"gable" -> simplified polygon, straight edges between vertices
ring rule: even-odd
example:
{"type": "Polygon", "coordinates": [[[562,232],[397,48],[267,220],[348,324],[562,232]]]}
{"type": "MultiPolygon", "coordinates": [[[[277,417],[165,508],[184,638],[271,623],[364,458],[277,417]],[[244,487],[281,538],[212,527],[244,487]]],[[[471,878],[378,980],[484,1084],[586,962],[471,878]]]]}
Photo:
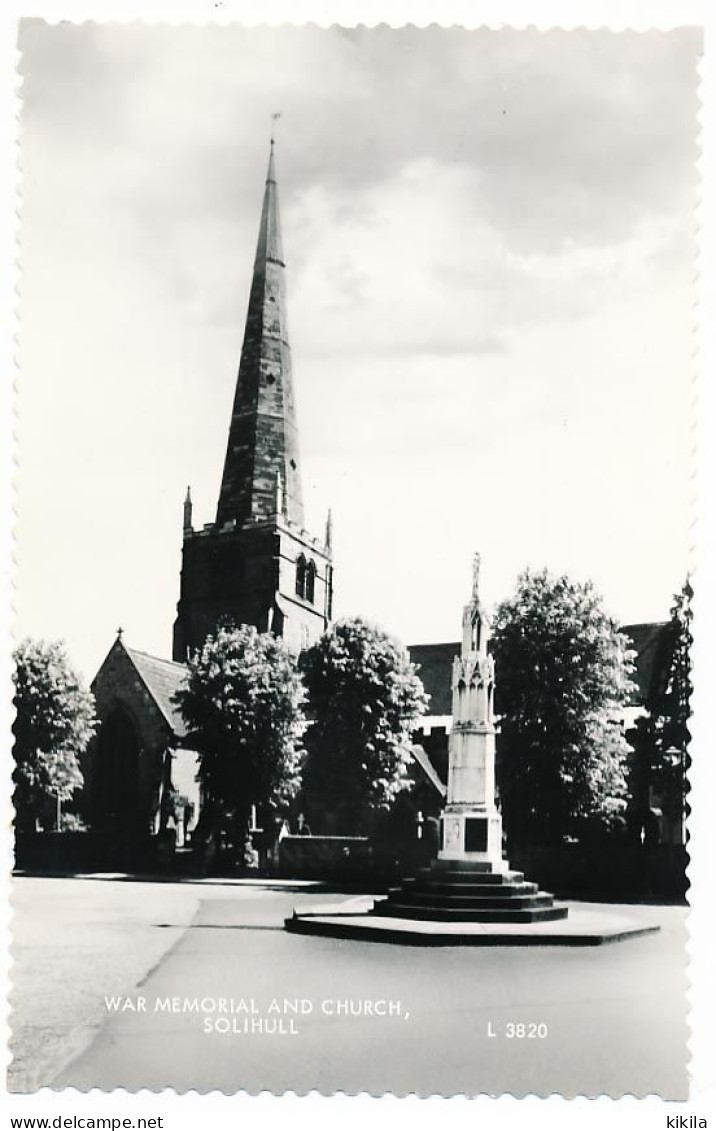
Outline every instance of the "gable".
{"type": "Polygon", "coordinates": [[[186,670],[184,666],[155,658],[128,648],[118,638],[113,645],[90,686],[96,700],[98,717],[102,720],[120,703],[133,715],[142,733],[143,741],[149,746],[163,745],[184,737],[186,730],[182,717],[172,702],[172,697],[183,681],[186,670]]]}

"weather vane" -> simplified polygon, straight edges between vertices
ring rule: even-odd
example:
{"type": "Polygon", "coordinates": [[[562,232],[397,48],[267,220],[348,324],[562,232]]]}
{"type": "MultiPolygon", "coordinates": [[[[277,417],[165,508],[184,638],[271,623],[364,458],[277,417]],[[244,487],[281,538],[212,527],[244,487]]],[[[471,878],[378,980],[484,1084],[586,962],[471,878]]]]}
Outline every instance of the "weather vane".
{"type": "Polygon", "coordinates": [[[282,116],[281,112],[275,112],[271,114],[272,123],[271,126],[271,144],[274,144],[275,138],[275,129],[276,123],[282,116]]]}

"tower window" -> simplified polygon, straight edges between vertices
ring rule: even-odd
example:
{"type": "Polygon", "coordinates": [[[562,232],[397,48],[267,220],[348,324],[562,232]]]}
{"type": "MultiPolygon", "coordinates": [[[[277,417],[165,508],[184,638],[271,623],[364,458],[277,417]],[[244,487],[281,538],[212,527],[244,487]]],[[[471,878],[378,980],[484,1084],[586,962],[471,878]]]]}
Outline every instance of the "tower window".
{"type": "Polygon", "coordinates": [[[296,560],[296,575],[295,588],[296,594],[302,598],[306,598],[307,568],[306,560],[303,554],[299,554],[296,560]]]}
{"type": "Polygon", "coordinates": [[[315,588],[316,568],[315,563],[312,559],[306,566],[305,585],[305,599],[313,604],[315,597],[315,588]]]}

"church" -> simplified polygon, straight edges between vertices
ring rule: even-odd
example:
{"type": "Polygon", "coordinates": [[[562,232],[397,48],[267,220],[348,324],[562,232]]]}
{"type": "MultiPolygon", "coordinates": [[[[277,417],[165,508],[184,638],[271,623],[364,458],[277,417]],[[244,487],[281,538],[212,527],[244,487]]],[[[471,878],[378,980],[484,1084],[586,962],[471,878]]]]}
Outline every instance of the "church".
{"type": "Polygon", "coordinates": [[[195,529],[190,489],[184,500],[182,566],[171,660],[154,657],[126,645],[120,632],[92,684],[100,724],[85,761],[85,803],[93,825],[140,834],[156,833],[167,818],[168,799],[180,796],[188,815],[181,828],[191,831],[201,804],[196,780],[197,754],[186,746],[186,729],[172,698],[185,678],[185,660],[224,619],[276,633],[297,653],[318,639],[332,619],[333,579],[330,512],[320,537],[305,528],[300,449],[286,313],[285,268],[272,137],[244,335],[215,521],[195,529]]]}
{"type": "MultiPolygon", "coordinates": [[[[200,646],[223,618],[281,636],[296,653],[317,640],[331,621],[334,587],[330,511],[320,537],[305,529],[300,448],[286,313],[286,286],[274,149],[272,138],[244,335],[215,521],[195,529],[190,489],[184,502],[182,564],[171,660],[154,657],[129,646],[119,632],[93,682],[99,727],[85,758],[85,806],[93,826],[141,837],[158,833],[170,818],[183,838],[195,826],[201,803],[196,775],[199,755],[189,748],[185,726],[173,698],[185,678],[187,656],[200,646]]],[[[456,642],[416,645],[408,649],[430,698],[429,715],[422,719],[414,748],[415,770],[439,812],[445,794],[452,666],[461,644],[456,642]]],[[[654,674],[663,624],[624,626],[637,653],[638,700],[644,703],[654,674]]]]}

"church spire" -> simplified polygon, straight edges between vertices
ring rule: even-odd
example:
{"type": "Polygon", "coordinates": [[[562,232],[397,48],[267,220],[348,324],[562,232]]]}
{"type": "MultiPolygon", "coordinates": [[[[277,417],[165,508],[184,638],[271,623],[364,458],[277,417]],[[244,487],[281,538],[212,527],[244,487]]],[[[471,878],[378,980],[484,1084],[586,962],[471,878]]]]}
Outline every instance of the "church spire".
{"type": "Polygon", "coordinates": [[[233,521],[239,526],[258,521],[268,521],[275,512],[279,475],[282,483],[283,513],[288,521],[303,527],[303,511],[298,436],[295,414],[291,362],[286,320],[284,264],[275,162],[275,143],[272,135],[270,152],[244,337],[217,513],[217,522],[220,526],[233,521]]]}

